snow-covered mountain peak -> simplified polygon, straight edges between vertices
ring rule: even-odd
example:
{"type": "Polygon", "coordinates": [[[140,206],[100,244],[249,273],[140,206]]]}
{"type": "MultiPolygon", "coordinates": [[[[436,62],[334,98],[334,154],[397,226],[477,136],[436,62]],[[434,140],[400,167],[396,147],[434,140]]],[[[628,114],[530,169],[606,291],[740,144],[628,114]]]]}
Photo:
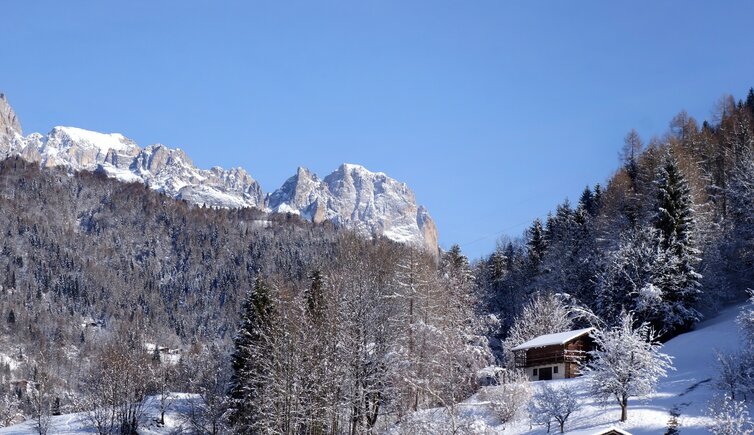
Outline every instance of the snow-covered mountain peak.
{"type": "Polygon", "coordinates": [[[373,172],[358,164],[344,163],[323,179],[305,167],[301,167],[278,189],[265,198],[260,186],[244,168],[224,169],[216,166],[208,170],[198,169],[187,154],[179,148],[171,148],[160,143],[141,148],[134,141],[119,133],[101,133],[74,127],[56,126],[46,136],[35,132],[24,137],[17,117],[4,95],[0,94],[0,158],[15,154],[46,167],[61,167],[74,171],[96,171],[125,182],[140,182],[157,191],[195,204],[229,208],[252,207],[262,208],[275,212],[298,214],[305,219],[318,223],[327,220],[359,232],[369,237],[382,235],[397,241],[425,247],[432,252],[437,252],[437,230],[426,208],[417,205],[414,193],[406,184],[395,180],[380,172],[373,172]]]}
{"type": "Polygon", "coordinates": [[[316,178],[317,176],[307,168],[300,165],[297,169],[296,176],[300,178],[316,178]]]}
{"type": "Polygon", "coordinates": [[[343,163],[339,166],[338,171],[348,172],[369,173],[374,174],[378,173],[370,171],[363,166],[358,164],[348,163],[343,163]]]}
{"type": "Polygon", "coordinates": [[[359,178],[382,179],[391,179],[383,172],[374,172],[369,170],[365,167],[361,165],[357,164],[349,163],[343,163],[331,175],[342,174],[347,176],[359,178]]]}
{"type": "MultiPolygon", "coordinates": [[[[101,133],[74,127],[56,126],[46,135],[33,133],[25,137],[14,131],[11,138],[1,137],[0,148],[3,156],[16,154],[27,160],[37,162],[44,167],[61,167],[74,171],[97,171],[125,182],[141,182],[153,189],[174,197],[198,204],[220,207],[264,207],[262,188],[247,172],[239,168],[227,170],[217,167],[207,170],[197,169],[187,154],[179,148],[174,149],[162,144],[154,144],[142,149],[132,140],[119,133],[101,133]]],[[[1,121],[3,125],[12,125],[7,122],[1,121]]]]}
{"type": "Polygon", "coordinates": [[[63,126],[55,126],[48,135],[48,141],[53,141],[62,145],[73,146],[89,146],[97,149],[101,152],[106,154],[110,150],[119,152],[132,150],[137,147],[135,142],[118,133],[111,133],[107,134],[86,130],[80,128],[63,126]]]}
{"type": "Polygon", "coordinates": [[[322,180],[305,168],[299,168],[294,176],[288,179],[282,187],[268,196],[268,206],[272,211],[294,213],[314,222],[330,220],[337,224],[349,227],[369,236],[385,236],[394,240],[426,248],[432,252],[437,252],[437,229],[425,208],[417,205],[414,193],[405,183],[399,182],[380,172],[373,172],[360,165],[344,163],[322,180]]]}

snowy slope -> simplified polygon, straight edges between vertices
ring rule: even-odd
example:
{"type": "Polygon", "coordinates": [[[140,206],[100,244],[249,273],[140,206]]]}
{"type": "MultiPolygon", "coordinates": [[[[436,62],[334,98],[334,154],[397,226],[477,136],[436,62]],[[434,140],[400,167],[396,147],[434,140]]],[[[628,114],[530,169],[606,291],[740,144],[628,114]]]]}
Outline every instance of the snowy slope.
{"type": "MultiPolygon", "coordinates": [[[[734,307],[725,310],[718,316],[700,324],[696,330],[675,338],[664,346],[663,351],[674,357],[675,370],[660,382],[657,393],[646,400],[631,399],[629,406],[629,420],[623,424],[618,423],[620,411],[617,405],[610,403],[605,406],[596,402],[586,394],[585,378],[547,382],[553,385],[570,384],[576,388],[582,408],[568,420],[565,432],[576,435],[591,435],[602,429],[614,426],[636,435],[661,434],[665,432],[670,415],[669,410],[676,409],[680,412],[679,420],[681,433],[685,435],[707,434],[710,421],[705,415],[710,399],[717,393],[713,386],[715,375],[715,350],[730,351],[738,348],[739,338],[735,319],[741,307],[734,307]]],[[[474,396],[457,406],[457,424],[461,428],[460,433],[479,434],[522,434],[531,435],[544,433],[543,428],[536,426],[531,428],[526,418],[503,427],[481,398],[474,396]]],[[[139,433],[148,434],[180,433],[181,416],[198,397],[184,394],[176,394],[176,398],[167,415],[167,427],[157,427],[153,421],[157,413],[157,405],[154,398],[148,399],[146,425],[139,433]]],[[[70,435],[92,433],[92,429],[84,414],[70,414],[53,418],[50,433],[70,435]]],[[[439,434],[447,427],[448,414],[443,409],[433,409],[418,412],[406,421],[424,421],[421,426],[425,429],[432,424],[439,434]]],[[[0,435],[17,435],[34,433],[32,421],[0,429],[0,435]]],[[[391,434],[415,433],[407,427],[392,428],[391,434]]],[[[544,382],[533,382],[532,386],[535,391],[543,386],[544,382]]]]}
{"type": "MultiPolygon", "coordinates": [[[[672,339],[661,350],[672,356],[675,370],[660,382],[657,392],[646,400],[631,399],[629,405],[628,422],[619,424],[620,410],[617,404],[609,403],[605,406],[588,396],[584,377],[566,380],[532,382],[535,395],[545,382],[551,385],[568,384],[578,390],[578,398],[582,404],[581,409],[569,419],[566,425],[566,433],[582,435],[593,434],[599,430],[615,426],[636,435],[663,434],[667,428],[671,410],[676,409],[679,413],[679,429],[683,435],[708,434],[707,428],[711,421],[706,415],[709,402],[718,392],[713,386],[716,375],[715,351],[731,351],[738,348],[740,338],[735,319],[742,307],[733,307],[725,310],[717,316],[699,324],[695,330],[672,339]]],[[[462,432],[478,434],[541,434],[545,432],[542,426],[531,427],[526,416],[504,428],[480,397],[476,394],[458,407],[458,425],[464,427],[462,432]]],[[[447,413],[440,408],[421,412],[416,418],[427,421],[448,422],[447,413]]]]}
{"type": "MultiPolygon", "coordinates": [[[[620,414],[618,406],[613,405],[603,408],[586,397],[582,397],[587,406],[571,423],[572,433],[593,433],[593,429],[615,425],[636,435],[665,433],[670,416],[669,412],[676,408],[680,413],[679,428],[683,434],[705,434],[710,432],[705,428],[711,423],[706,416],[709,402],[718,391],[713,387],[716,376],[716,362],[715,351],[733,351],[739,347],[740,334],[735,319],[740,311],[740,306],[724,310],[719,316],[700,324],[694,331],[679,336],[669,341],[663,348],[663,352],[673,356],[675,369],[660,383],[657,393],[645,401],[632,400],[629,406],[629,420],[623,425],[616,424],[620,414]]],[[[567,382],[585,383],[583,379],[575,379],[567,382]]]]}
{"type": "MultiPolygon", "coordinates": [[[[157,425],[157,419],[159,415],[159,401],[157,397],[149,397],[145,402],[145,411],[143,420],[138,432],[143,435],[162,435],[184,433],[190,433],[188,426],[184,419],[192,407],[199,403],[201,399],[195,395],[174,392],[171,396],[171,402],[165,415],[165,425],[157,425]]],[[[51,417],[49,425],[49,435],[70,435],[97,434],[96,430],[91,423],[86,413],[77,413],[51,417]]],[[[20,424],[0,429],[0,435],[23,435],[39,433],[35,428],[35,422],[31,420],[20,424]]]]}

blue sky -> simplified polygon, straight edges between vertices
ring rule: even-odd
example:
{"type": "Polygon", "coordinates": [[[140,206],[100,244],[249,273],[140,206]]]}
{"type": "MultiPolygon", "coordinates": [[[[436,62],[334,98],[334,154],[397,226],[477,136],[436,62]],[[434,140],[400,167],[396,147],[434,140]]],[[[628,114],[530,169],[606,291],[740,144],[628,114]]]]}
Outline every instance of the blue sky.
{"type": "Polygon", "coordinates": [[[473,258],[490,252],[500,234],[518,235],[534,217],[543,216],[566,197],[576,200],[585,185],[605,181],[617,166],[617,154],[626,132],[635,127],[645,138],[664,133],[671,117],[683,108],[699,119],[708,117],[715,101],[726,92],[741,98],[754,82],[754,2],[663,2],[415,1],[270,2],[150,1],[108,2],[70,0],[3,3],[0,88],[15,106],[26,132],[47,132],[53,125],[70,125],[106,132],[121,132],[143,146],[157,142],[185,149],[199,166],[243,166],[270,192],[303,165],[324,176],[343,162],[359,163],[408,183],[438,223],[442,246],[458,243],[473,258]]]}

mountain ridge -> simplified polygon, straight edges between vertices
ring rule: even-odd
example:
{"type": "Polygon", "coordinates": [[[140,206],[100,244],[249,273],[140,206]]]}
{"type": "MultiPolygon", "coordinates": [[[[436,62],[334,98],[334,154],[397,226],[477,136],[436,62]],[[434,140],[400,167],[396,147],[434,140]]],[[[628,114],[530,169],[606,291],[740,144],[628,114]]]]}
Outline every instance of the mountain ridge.
{"type": "Polygon", "coordinates": [[[242,167],[224,169],[218,166],[207,169],[199,169],[182,149],[159,144],[152,144],[142,148],[134,141],[119,133],[104,133],[66,126],[54,126],[48,134],[32,133],[24,137],[19,119],[4,94],[0,94],[0,157],[6,158],[15,154],[44,168],[61,167],[74,171],[95,171],[124,182],[138,182],[166,195],[195,204],[223,208],[255,207],[269,212],[290,213],[316,223],[328,220],[339,226],[347,227],[368,237],[383,236],[395,241],[423,248],[437,254],[438,246],[437,228],[427,209],[416,202],[415,194],[406,184],[393,179],[382,172],[373,172],[358,164],[344,163],[323,179],[302,166],[279,188],[265,195],[259,183],[242,167]]]}

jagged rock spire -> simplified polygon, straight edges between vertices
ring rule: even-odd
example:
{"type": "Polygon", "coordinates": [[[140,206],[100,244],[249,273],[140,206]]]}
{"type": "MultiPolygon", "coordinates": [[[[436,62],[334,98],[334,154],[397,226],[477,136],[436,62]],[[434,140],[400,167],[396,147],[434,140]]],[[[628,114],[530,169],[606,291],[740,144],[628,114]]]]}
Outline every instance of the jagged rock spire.
{"type": "Polygon", "coordinates": [[[6,152],[10,147],[12,142],[18,137],[22,137],[22,130],[21,125],[14,110],[10,105],[5,94],[0,93],[0,150],[6,152]]]}
{"type": "Polygon", "coordinates": [[[360,165],[345,163],[322,180],[306,168],[299,168],[296,174],[287,180],[282,187],[268,196],[267,206],[274,211],[297,214],[308,220],[315,222],[329,220],[339,225],[353,229],[368,236],[384,236],[393,240],[425,248],[436,254],[438,245],[437,229],[427,210],[417,204],[414,193],[406,184],[395,180],[380,172],[372,172],[360,165]]]}

